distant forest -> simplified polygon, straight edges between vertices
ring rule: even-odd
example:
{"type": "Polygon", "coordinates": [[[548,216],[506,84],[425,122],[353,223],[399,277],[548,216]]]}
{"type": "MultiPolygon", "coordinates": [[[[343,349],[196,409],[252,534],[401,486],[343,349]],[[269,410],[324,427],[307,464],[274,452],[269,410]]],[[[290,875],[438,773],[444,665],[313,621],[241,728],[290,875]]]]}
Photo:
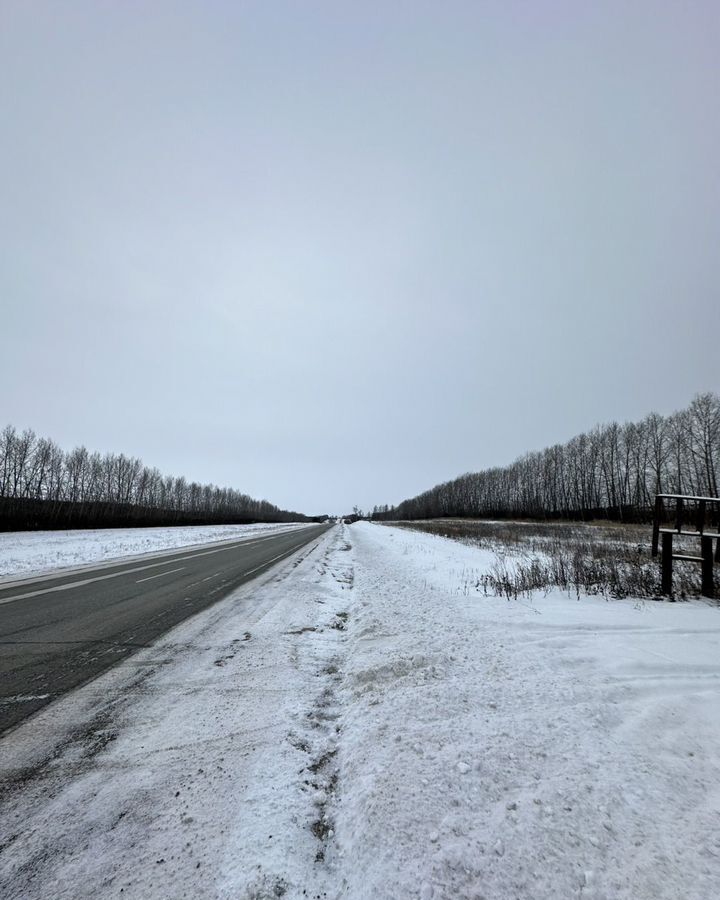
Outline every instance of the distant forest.
{"type": "Polygon", "coordinates": [[[718,497],[718,479],[720,475],[720,397],[712,392],[695,396],[689,407],[666,417],[653,413],[637,423],[601,425],[564,443],[524,455],[509,466],[470,473],[434,487],[393,507],[374,507],[372,518],[382,520],[402,520],[446,517],[607,519],[645,521],[652,517],[655,493],[678,493],[718,497]]]}
{"type": "Polygon", "coordinates": [[[0,530],[55,529],[201,524],[230,524],[260,522],[309,521],[306,516],[279,508],[264,500],[257,500],[236,490],[188,481],[183,477],[163,476],[158,469],[145,466],[140,459],[119,454],[91,452],[81,446],[67,453],[50,439],[37,436],[31,429],[20,433],[12,426],[7,426],[0,434],[0,530]]]}

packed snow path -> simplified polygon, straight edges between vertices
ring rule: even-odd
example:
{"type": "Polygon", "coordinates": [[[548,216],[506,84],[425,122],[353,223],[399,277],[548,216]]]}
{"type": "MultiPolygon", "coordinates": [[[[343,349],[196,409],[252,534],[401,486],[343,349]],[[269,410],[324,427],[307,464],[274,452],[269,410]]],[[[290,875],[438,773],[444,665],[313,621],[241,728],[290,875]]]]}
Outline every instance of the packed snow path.
{"type": "Polygon", "coordinates": [[[720,895],[720,610],[704,605],[573,599],[557,593],[517,602],[481,596],[472,586],[494,558],[483,551],[427,535],[360,523],[333,530],[268,575],[183,625],[117,669],[47,709],[3,740],[0,756],[5,789],[0,821],[0,895],[18,897],[166,897],[533,898],[709,900],[720,895]]]}

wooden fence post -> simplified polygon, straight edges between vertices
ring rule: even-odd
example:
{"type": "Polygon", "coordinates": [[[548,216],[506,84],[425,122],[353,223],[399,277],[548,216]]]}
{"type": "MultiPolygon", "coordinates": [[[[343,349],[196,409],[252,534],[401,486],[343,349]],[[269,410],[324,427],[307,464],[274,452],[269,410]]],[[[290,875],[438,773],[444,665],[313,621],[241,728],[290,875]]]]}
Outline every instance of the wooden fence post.
{"type": "Polygon", "coordinates": [[[662,593],[669,596],[672,595],[672,563],[673,537],[673,533],[662,533],[662,553],[661,568],[662,593]]]}
{"type": "Polygon", "coordinates": [[[714,598],[713,559],[713,545],[712,538],[706,536],[701,537],[702,554],[702,595],[709,598],[714,598]]]}
{"type": "Polygon", "coordinates": [[[652,557],[656,557],[658,555],[659,541],[659,531],[661,518],[662,504],[662,499],[656,495],[653,525],[652,544],[652,557]]]}

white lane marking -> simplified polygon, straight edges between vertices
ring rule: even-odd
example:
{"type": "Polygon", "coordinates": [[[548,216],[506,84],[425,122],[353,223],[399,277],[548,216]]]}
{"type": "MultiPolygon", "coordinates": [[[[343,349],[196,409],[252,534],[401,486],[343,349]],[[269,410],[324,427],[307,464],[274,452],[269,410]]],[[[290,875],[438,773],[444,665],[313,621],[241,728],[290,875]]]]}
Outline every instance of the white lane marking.
{"type": "Polygon", "coordinates": [[[218,572],[205,578],[201,579],[201,583],[208,581],[222,574],[222,572],[218,572]]]}
{"type": "Polygon", "coordinates": [[[52,695],[49,694],[40,694],[36,695],[19,695],[8,697],[0,697],[0,704],[17,703],[21,703],[47,699],[52,695]]]}
{"type": "Polygon", "coordinates": [[[159,573],[136,581],[136,584],[142,583],[159,577],[163,577],[170,574],[184,570],[187,567],[180,567],[175,569],[164,572],[159,573]]]}
{"type": "Polygon", "coordinates": [[[269,560],[265,562],[253,569],[246,572],[242,573],[242,577],[252,574],[269,565],[273,562],[285,556],[287,556],[301,548],[302,547],[298,546],[269,560]]]}
{"type": "Polygon", "coordinates": [[[137,572],[159,567],[178,561],[192,560],[198,556],[207,555],[223,552],[267,541],[269,538],[263,538],[256,541],[241,541],[234,545],[176,558],[169,562],[168,561],[145,565],[105,575],[73,582],[57,586],[19,594],[0,599],[0,605],[48,593],[58,592],[104,580],[120,577],[137,572]]]}

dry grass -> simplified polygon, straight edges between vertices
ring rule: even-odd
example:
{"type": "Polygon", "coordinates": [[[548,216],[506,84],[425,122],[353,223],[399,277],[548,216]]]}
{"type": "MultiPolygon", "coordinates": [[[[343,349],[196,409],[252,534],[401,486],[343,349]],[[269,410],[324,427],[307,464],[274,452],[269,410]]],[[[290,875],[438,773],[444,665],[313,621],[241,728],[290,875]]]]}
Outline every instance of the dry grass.
{"type": "MultiPolygon", "coordinates": [[[[494,552],[497,560],[488,572],[480,575],[472,586],[482,593],[516,598],[556,587],[578,595],[591,594],[614,598],[630,597],[659,598],[661,594],[659,559],[651,557],[651,527],[606,522],[590,523],[566,523],[443,519],[426,521],[387,523],[409,529],[443,536],[494,552]]],[[[675,561],[674,568],[674,596],[679,600],[700,594],[700,566],[675,561]]],[[[697,539],[687,538],[687,550],[695,553],[699,550],[697,539]]]]}

